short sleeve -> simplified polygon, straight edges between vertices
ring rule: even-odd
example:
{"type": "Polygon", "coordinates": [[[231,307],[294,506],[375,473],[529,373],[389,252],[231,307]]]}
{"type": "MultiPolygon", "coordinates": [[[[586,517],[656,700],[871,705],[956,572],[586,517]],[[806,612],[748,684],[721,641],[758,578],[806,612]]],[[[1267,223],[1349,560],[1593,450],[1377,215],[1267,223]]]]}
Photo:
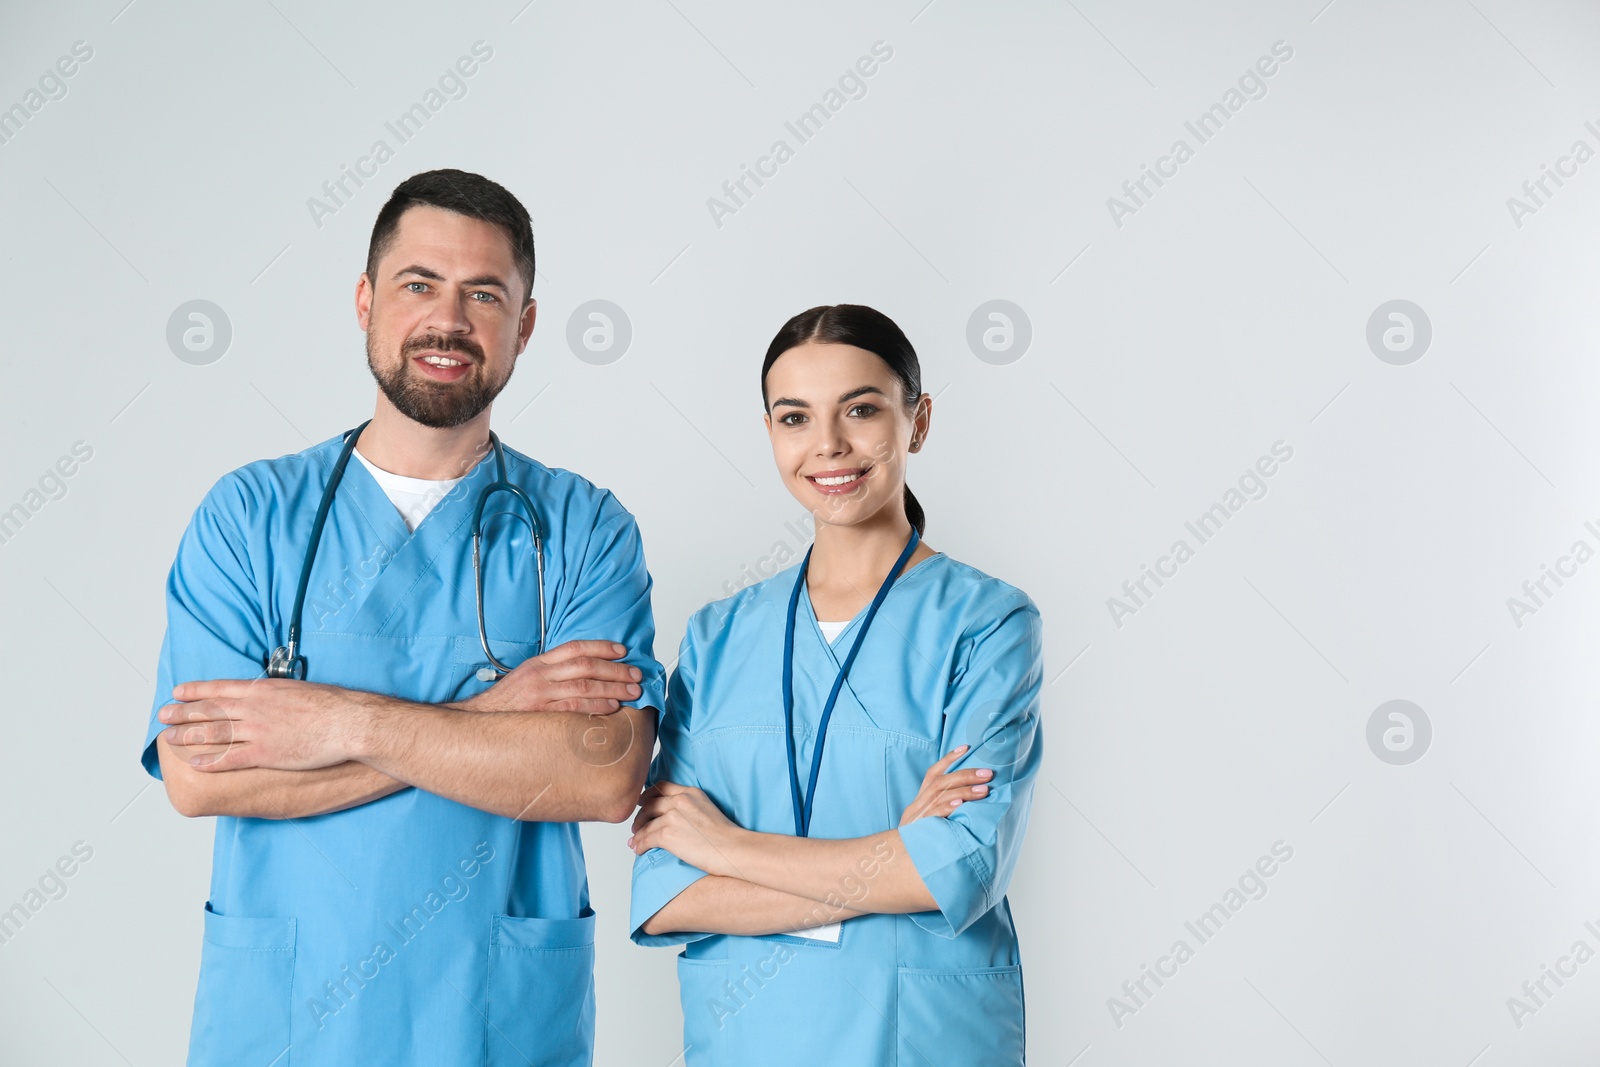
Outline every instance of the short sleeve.
{"type": "MultiPolygon", "coordinates": [[[[652,848],[634,860],[630,917],[630,936],[636,944],[654,947],[675,945],[708,937],[710,933],[676,932],[655,935],[643,933],[644,923],[706,873],[660,848],[652,848]]],[[[689,743],[696,661],[693,621],[680,646],[680,655],[669,684],[659,734],[660,748],[650,769],[650,784],[664,780],[683,785],[699,787],[689,743]]]]}
{"type": "Polygon", "coordinates": [[[155,738],[167,726],[156,718],[160,708],[172,702],[172,689],[182,682],[261,677],[267,653],[262,601],[249,568],[244,537],[213,505],[201,504],[183,535],[166,587],[167,625],[161,648],[154,701],[149,714],[141,761],[149,774],[162,778],[155,738]]]}
{"type": "Polygon", "coordinates": [[[642,693],[632,706],[661,709],[665,698],[664,671],[652,652],[655,632],[651,602],[652,579],[647,569],[641,540],[635,519],[607,491],[598,521],[576,566],[577,576],[567,608],[552,622],[549,649],[574,640],[603,640],[621,643],[628,649],[623,661],[640,669],[642,693]]]}
{"type": "Polygon", "coordinates": [[[981,801],[964,804],[948,817],[924,817],[899,828],[903,844],[940,910],[910,914],[910,919],[929,931],[952,939],[1000,902],[1007,890],[1019,856],[1041,758],[1040,695],[1042,684],[1042,636],[1038,610],[1020,591],[970,639],[970,648],[949,686],[940,754],[967,743],[972,748],[956,765],[993,769],[989,794],[981,801]]]}

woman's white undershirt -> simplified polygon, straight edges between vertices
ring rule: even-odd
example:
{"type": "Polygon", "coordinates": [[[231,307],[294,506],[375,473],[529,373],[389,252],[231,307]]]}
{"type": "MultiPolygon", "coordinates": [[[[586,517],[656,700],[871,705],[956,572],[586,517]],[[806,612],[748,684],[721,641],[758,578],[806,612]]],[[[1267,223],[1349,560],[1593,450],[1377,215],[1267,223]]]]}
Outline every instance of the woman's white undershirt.
{"type": "Polygon", "coordinates": [[[819,621],[818,625],[826,641],[831,645],[853,620],[835,621],[819,621]]]}

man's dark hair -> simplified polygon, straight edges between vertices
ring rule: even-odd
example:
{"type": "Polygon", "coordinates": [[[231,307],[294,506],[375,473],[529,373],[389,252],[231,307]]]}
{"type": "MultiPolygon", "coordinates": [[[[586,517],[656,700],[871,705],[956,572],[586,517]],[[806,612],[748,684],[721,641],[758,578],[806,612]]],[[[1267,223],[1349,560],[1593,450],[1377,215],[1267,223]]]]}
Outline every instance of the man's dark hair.
{"type": "Polygon", "coordinates": [[[530,299],[535,271],[535,248],[529,213],[515,196],[499,184],[480,175],[455,169],[439,169],[413,175],[397,186],[377,217],[370,239],[366,270],[373,285],[378,285],[377,264],[390,247],[404,211],[418,205],[429,205],[494,224],[504,232],[510,242],[515,267],[527,286],[523,301],[530,299]]]}

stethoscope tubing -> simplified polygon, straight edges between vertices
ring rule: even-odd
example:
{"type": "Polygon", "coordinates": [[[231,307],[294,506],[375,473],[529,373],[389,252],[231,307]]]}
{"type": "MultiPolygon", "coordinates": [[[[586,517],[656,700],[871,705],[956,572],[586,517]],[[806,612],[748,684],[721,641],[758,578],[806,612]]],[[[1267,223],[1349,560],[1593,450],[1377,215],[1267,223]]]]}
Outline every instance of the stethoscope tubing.
{"type": "MultiPolygon", "coordinates": [[[[490,440],[495,454],[497,479],[480,491],[474,510],[471,530],[476,620],[482,649],[497,678],[514,669],[497,658],[490,649],[484,610],[482,556],[482,515],[488,500],[497,492],[508,492],[521,502],[535,549],[539,619],[539,632],[535,655],[543,654],[546,639],[545,572],[542,530],[537,511],[527,493],[509,481],[503,447],[497,435],[491,431],[490,440]]],[[[346,439],[319,502],[302,566],[288,629],[288,643],[274,650],[267,662],[267,676],[272,677],[305,679],[306,663],[299,650],[304,603],[314,562],[333,500],[361,433],[371,423],[369,419],[346,434],[346,439]]]]}

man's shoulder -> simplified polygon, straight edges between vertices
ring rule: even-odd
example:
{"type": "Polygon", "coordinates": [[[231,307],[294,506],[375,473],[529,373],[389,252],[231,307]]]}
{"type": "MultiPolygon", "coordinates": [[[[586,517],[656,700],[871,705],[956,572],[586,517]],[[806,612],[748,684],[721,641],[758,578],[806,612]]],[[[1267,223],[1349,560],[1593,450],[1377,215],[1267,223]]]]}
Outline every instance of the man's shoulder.
{"type": "Polygon", "coordinates": [[[508,465],[508,476],[531,494],[536,507],[551,509],[569,520],[584,518],[595,526],[618,521],[632,521],[633,517],[617,498],[614,492],[569,469],[547,465],[507,445],[503,445],[508,465]]]}
{"type": "Polygon", "coordinates": [[[342,434],[298,452],[254,461],[229,471],[219,478],[202,499],[200,506],[236,523],[243,524],[260,515],[271,502],[287,499],[299,500],[306,492],[320,493],[330,474],[344,439],[342,434]]]}

